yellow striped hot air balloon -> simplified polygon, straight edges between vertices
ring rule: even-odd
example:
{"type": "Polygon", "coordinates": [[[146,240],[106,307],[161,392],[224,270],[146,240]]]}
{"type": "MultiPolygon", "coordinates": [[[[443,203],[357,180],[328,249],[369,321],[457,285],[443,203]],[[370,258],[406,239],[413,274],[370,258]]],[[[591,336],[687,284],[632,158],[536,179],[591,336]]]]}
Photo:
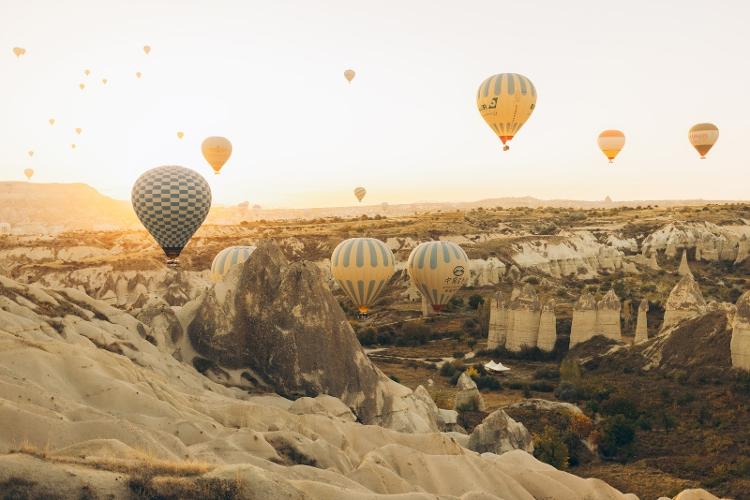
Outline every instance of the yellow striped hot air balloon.
{"type": "Polygon", "coordinates": [[[717,141],[719,136],[719,132],[718,127],[711,123],[700,123],[693,126],[689,131],[689,138],[690,142],[700,155],[701,159],[705,159],[705,156],[717,141]]]}
{"type": "Polygon", "coordinates": [[[502,73],[490,77],[484,80],[477,91],[477,107],[482,117],[503,143],[503,150],[509,150],[508,142],[513,138],[528,119],[536,106],[537,92],[532,82],[525,76],[513,73],[502,73]]]}
{"type": "Polygon", "coordinates": [[[331,259],[331,268],[333,276],[358,309],[361,315],[367,315],[370,307],[383,289],[395,270],[395,259],[393,253],[382,241],[371,238],[351,238],[342,242],[334,249],[331,259]]]}
{"type": "Polygon", "coordinates": [[[212,280],[219,281],[235,266],[244,263],[250,256],[256,248],[255,246],[232,246],[224,249],[215,256],[212,263],[211,268],[212,280]]]}
{"type": "Polygon", "coordinates": [[[614,159],[617,156],[624,146],[625,142],[625,137],[624,133],[618,130],[605,130],[599,134],[597,142],[600,149],[609,160],[612,164],[614,159]]]}
{"type": "Polygon", "coordinates": [[[202,144],[201,148],[204,157],[211,166],[216,174],[218,175],[223,166],[232,154],[232,145],[230,141],[223,137],[213,136],[205,139],[202,144]]]}
{"type": "Polygon", "coordinates": [[[466,282],[469,276],[469,258],[463,249],[458,245],[452,242],[442,241],[432,241],[422,243],[412,250],[407,262],[407,270],[413,284],[426,299],[436,312],[441,311],[453,296],[466,282]]]}
{"type": "Polygon", "coordinates": [[[365,196],[367,192],[365,188],[360,186],[361,187],[356,187],[354,190],[354,194],[360,203],[365,196]]]}

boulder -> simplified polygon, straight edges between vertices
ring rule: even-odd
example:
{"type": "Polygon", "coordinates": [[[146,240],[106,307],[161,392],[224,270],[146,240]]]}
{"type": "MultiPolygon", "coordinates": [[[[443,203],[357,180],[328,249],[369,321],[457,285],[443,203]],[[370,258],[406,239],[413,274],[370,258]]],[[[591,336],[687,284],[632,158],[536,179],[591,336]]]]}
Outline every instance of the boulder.
{"type": "Polygon", "coordinates": [[[248,260],[184,308],[193,311],[194,316],[187,320],[187,333],[194,349],[204,358],[227,371],[241,371],[243,379],[293,398],[326,394],[337,397],[355,413],[361,422],[380,425],[398,430],[424,432],[437,430],[436,416],[407,388],[389,379],[367,357],[339,305],[314,264],[302,261],[289,264],[278,246],[270,242],[262,242],[248,260]]]}
{"type": "Polygon", "coordinates": [[[648,340],[647,314],[649,309],[649,304],[647,300],[643,299],[640,303],[638,308],[638,312],[635,333],[635,337],[634,342],[637,343],[642,342],[648,340]]]}
{"type": "Polygon", "coordinates": [[[594,334],[600,334],[608,338],[615,340],[621,340],[621,325],[620,321],[621,305],[620,300],[612,288],[605,295],[597,304],[597,322],[594,334]]]}
{"type": "Polygon", "coordinates": [[[457,411],[485,411],[485,404],[482,396],[478,389],[476,384],[468,374],[465,372],[459,376],[457,383],[457,391],[455,395],[454,408],[457,411]]]}
{"type": "Polygon", "coordinates": [[[706,303],[698,285],[691,273],[684,276],[681,279],[673,288],[666,302],[664,320],[662,326],[662,331],[677,324],[682,321],[700,314],[706,311],[706,303]]]}
{"type": "Polygon", "coordinates": [[[570,344],[571,348],[580,343],[587,341],[595,335],[597,320],[596,302],[594,296],[588,292],[584,292],[576,303],[573,308],[571,329],[570,344]]]}
{"type": "Polygon", "coordinates": [[[537,347],[544,352],[552,352],[554,349],[557,337],[556,327],[555,304],[556,306],[554,299],[549,299],[542,308],[539,324],[539,329],[537,341],[537,347]]]}
{"type": "Polygon", "coordinates": [[[493,453],[499,455],[514,450],[522,450],[532,454],[534,448],[532,437],[524,425],[513,420],[504,410],[500,409],[492,413],[483,420],[481,424],[477,425],[469,437],[468,448],[473,451],[480,453],[493,453]]]}
{"type": "Polygon", "coordinates": [[[527,283],[521,289],[519,294],[511,300],[509,307],[510,311],[506,345],[507,350],[516,352],[521,351],[524,347],[529,348],[536,347],[541,310],[541,306],[538,298],[533,286],[527,283]]]}
{"type": "Polygon", "coordinates": [[[732,364],[733,367],[745,370],[750,371],[750,292],[745,292],[738,300],[733,325],[732,336],[730,345],[732,364]]]}

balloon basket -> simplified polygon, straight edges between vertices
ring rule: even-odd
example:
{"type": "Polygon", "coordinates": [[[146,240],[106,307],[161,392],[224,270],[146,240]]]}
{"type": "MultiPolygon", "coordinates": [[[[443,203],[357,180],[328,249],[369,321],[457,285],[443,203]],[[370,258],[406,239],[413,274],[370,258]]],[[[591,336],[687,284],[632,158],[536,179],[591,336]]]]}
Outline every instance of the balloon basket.
{"type": "Polygon", "coordinates": [[[179,269],[179,259],[178,257],[175,257],[171,258],[167,258],[166,263],[167,266],[171,269],[179,269]]]}

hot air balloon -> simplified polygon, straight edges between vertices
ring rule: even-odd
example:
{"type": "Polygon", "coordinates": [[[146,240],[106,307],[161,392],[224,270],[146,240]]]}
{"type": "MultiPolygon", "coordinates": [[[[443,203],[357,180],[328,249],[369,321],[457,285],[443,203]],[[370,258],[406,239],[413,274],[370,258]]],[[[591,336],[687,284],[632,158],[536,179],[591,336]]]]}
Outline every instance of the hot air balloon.
{"type": "Polygon", "coordinates": [[[232,146],[230,141],[223,137],[213,136],[205,139],[202,144],[201,148],[204,157],[211,166],[216,174],[218,175],[223,166],[232,154],[232,146]]]}
{"type": "Polygon", "coordinates": [[[106,85],[108,81],[106,78],[104,78],[101,80],[102,84],[106,85]]]}
{"type": "Polygon", "coordinates": [[[453,242],[441,241],[431,241],[422,243],[412,250],[407,262],[407,270],[413,284],[432,306],[433,310],[437,312],[441,311],[451,298],[465,283],[469,275],[469,260],[467,255],[461,247],[453,242]]]}
{"type": "Polygon", "coordinates": [[[84,90],[85,88],[85,84],[81,83],[79,85],[80,90],[84,90]]]}
{"type": "Polygon", "coordinates": [[[366,194],[366,189],[363,187],[356,187],[354,190],[354,194],[360,203],[365,196],[366,194]]]}
{"type": "Polygon", "coordinates": [[[625,137],[624,133],[618,130],[605,130],[599,134],[597,142],[600,149],[609,160],[612,164],[614,159],[617,156],[624,146],[625,142],[625,137]]]}
{"type": "Polygon", "coordinates": [[[34,156],[34,152],[33,150],[29,150],[27,153],[29,157],[33,157],[34,156]]]}
{"type": "Polygon", "coordinates": [[[179,139],[183,139],[184,135],[184,132],[180,131],[177,132],[177,136],[179,139]]]}
{"type": "Polygon", "coordinates": [[[21,56],[25,55],[26,51],[24,48],[18,47],[14,47],[12,50],[16,57],[20,59],[21,56]]]}
{"type": "Polygon", "coordinates": [[[89,76],[91,72],[89,69],[85,69],[84,72],[85,76],[89,76]]]}
{"type": "Polygon", "coordinates": [[[173,267],[177,265],[177,258],[192,236],[205,220],[211,205],[211,190],[205,179],[195,171],[179,166],[161,166],[147,171],[139,177],[132,188],[131,201],[138,218],[167,255],[167,264],[173,267]]]}
{"type": "Polygon", "coordinates": [[[350,83],[356,75],[355,71],[350,69],[348,69],[344,71],[344,75],[347,81],[350,83]]]}
{"type": "Polygon", "coordinates": [[[215,282],[221,280],[229,271],[234,266],[245,262],[256,248],[255,246],[232,246],[224,249],[217,254],[214,258],[211,267],[212,278],[215,282]]]}
{"type": "Polygon", "coordinates": [[[389,207],[389,203],[387,202],[382,202],[381,204],[381,208],[383,211],[387,211],[389,207]]]}
{"type": "Polygon", "coordinates": [[[54,118],[50,118],[48,121],[51,126],[53,126],[54,125],[56,120],[54,118]]]}
{"type": "Polygon", "coordinates": [[[136,76],[139,80],[141,78],[142,74],[141,72],[136,72],[136,76]]]}
{"type": "Polygon", "coordinates": [[[76,149],[77,145],[74,143],[71,144],[71,149],[76,149]]]}
{"type": "Polygon", "coordinates": [[[689,138],[690,142],[700,155],[701,159],[705,159],[705,156],[716,142],[719,136],[719,132],[718,127],[711,123],[700,123],[693,126],[689,131],[689,138]]]}
{"type": "Polygon", "coordinates": [[[505,152],[509,149],[508,141],[512,140],[529,117],[535,108],[537,97],[536,89],[530,80],[523,75],[512,73],[502,73],[490,77],[483,81],[477,92],[477,106],[482,117],[503,143],[505,152]]]}
{"type": "Polygon", "coordinates": [[[145,45],[143,48],[144,53],[147,55],[150,53],[151,49],[152,48],[148,45],[145,45]]]}
{"type": "Polygon", "coordinates": [[[24,171],[24,175],[26,176],[27,180],[30,180],[34,174],[34,170],[30,168],[26,168],[24,171]]]}
{"type": "Polygon", "coordinates": [[[80,135],[82,133],[82,129],[80,128],[75,128],[75,130],[76,134],[80,135]]]}
{"type": "Polygon", "coordinates": [[[342,242],[335,248],[331,258],[331,270],[333,276],[358,309],[361,315],[365,315],[369,312],[369,308],[383,289],[395,270],[395,259],[393,253],[382,241],[371,238],[351,238],[342,242]]]}

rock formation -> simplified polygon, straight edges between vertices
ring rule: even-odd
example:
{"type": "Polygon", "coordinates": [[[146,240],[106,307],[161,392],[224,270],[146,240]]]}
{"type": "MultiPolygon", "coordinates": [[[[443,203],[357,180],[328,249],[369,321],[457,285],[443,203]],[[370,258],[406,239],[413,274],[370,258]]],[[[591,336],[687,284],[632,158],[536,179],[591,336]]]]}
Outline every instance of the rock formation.
{"type": "Polygon", "coordinates": [[[615,340],[621,340],[621,324],[620,320],[621,304],[619,299],[612,288],[605,295],[597,304],[597,322],[594,333],[615,340]]]}
{"type": "Polygon", "coordinates": [[[593,337],[596,328],[597,322],[596,300],[592,294],[588,292],[584,292],[576,303],[573,308],[571,328],[570,343],[571,348],[578,344],[586,341],[593,337]]]}
{"type": "Polygon", "coordinates": [[[656,252],[651,252],[649,258],[648,263],[648,267],[653,270],[660,270],[660,267],[658,263],[656,252]]]}
{"type": "Polygon", "coordinates": [[[454,401],[454,409],[457,411],[485,411],[485,404],[482,396],[478,389],[476,384],[465,371],[459,377],[457,383],[457,390],[454,401]]]}
{"type": "Polygon", "coordinates": [[[507,350],[516,352],[521,351],[524,347],[529,348],[536,347],[539,328],[541,309],[540,303],[533,286],[527,283],[522,288],[516,298],[512,299],[509,305],[508,326],[506,345],[507,350]]]}
{"type": "Polygon", "coordinates": [[[493,453],[499,455],[517,449],[532,453],[534,449],[532,437],[523,424],[513,420],[503,409],[498,409],[485,418],[481,424],[477,425],[469,437],[468,448],[479,453],[493,453]]]}
{"type": "Polygon", "coordinates": [[[688,274],[692,274],[692,273],[688,264],[687,255],[687,251],[683,250],[680,263],[678,269],[678,273],[680,276],[684,276],[688,274]]]}
{"type": "Polygon", "coordinates": [[[194,311],[194,317],[188,322],[187,331],[193,347],[207,361],[199,361],[203,366],[216,365],[223,371],[240,371],[242,379],[287,395],[314,396],[322,393],[338,397],[353,410],[361,421],[406,430],[437,430],[436,417],[409,390],[386,377],[366,356],[343,312],[314,264],[300,261],[289,264],[276,244],[265,242],[258,245],[251,259],[228,274],[225,279],[186,307],[194,311]]]}
{"type": "Polygon", "coordinates": [[[743,235],[738,244],[738,248],[737,255],[734,262],[735,265],[739,264],[745,261],[750,255],[750,241],[747,236],[748,235],[743,235]]]}
{"type": "Polygon", "coordinates": [[[492,349],[505,346],[506,342],[508,323],[508,310],[501,292],[498,292],[489,299],[490,305],[490,316],[489,320],[487,348],[492,349]]]}
{"type": "Polygon", "coordinates": [[[738,368],[750,371],[750,292],[745,292],[738,300],[736,304],[737,308],[734,320],[730,348],[731,352],[732,366],[738,368]]]}
{"type": "Polygon", "coordinates": [[[649,308],[649,304],[647,300],[643,299],[640,303],[638,310],[634,342],[637,343],[642,342],[648,339],[647,316],[649,308]]]}
{"type": "Polygon", "coordinates": [[[706,303],[701,292],[699,287],[691,273],[684,276],[681,279],[672,289],[666,303],[664,319],[661,329],[663,331],[685,319],[698,315],[706,311],[706,303]]]}
{"type": "Polygon", "coordinates": [[[537,341],[537,347],[544,352],[552,352],[554,349],[557,337],[556,327],[555,304],[556,306],[554,299],[549,299],[542,308],[539,324],[539,329],[537,341]]]}
{"type": "Polygon", "coordinates": [[[677,257],[679,249],[695,249],[695,260],[712,261],[736,261],[742,249],[741,241],[744,234],[730,226],[719,226],[710,222],[674,222],[666,225],[646,237],[642,243],[642,249],[644,256],[651,252],[663,251],[667,257],[677,257]]]}

